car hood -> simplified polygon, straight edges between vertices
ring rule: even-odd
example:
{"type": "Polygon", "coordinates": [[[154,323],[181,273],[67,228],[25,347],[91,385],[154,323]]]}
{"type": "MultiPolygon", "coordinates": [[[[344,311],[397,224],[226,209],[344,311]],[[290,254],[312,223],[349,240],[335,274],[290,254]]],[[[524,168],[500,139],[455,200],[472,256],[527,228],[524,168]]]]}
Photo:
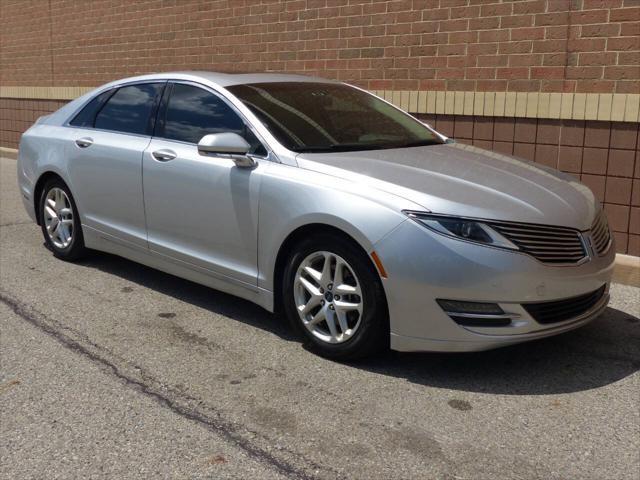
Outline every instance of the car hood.
{"type": "Polygon", "coordinates": [[[489,219],[564,226],[585,230],[590,227],[600,205],[590,190],[571,176],[538,164],[463,144],[445,144],[433,146],[352,152],[300,154],[297,158],[299,167],[354,181],[366,183],[373,187],[402,197],[434,213],[489,219]]]}

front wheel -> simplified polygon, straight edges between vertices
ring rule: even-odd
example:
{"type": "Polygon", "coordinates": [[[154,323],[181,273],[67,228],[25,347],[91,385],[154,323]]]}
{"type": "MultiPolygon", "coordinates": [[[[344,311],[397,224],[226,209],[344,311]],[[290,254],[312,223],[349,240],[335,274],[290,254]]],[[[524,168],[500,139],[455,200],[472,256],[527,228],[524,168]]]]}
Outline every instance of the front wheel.
{"type": "Polygon", "coordinates": [[[74,200],[66,184],[60,178],[53,178],[45,184],[41,195],[39,213],[41,226],[46,245],[56,257],[70,261],[78,259],[85,253],[85,249],[80,220],[74,200]]]}
{"type": "Polygon", "coordinates": [[[364,357],[382,349],[388,345],[389,334],[387,305],[381,281],[373,265],[364,252],[357,245],[337,235],[324,234],[302,241],[292,253],[284,275],[283,296],[285,312],[295,329],[300,332],[314,351],[323,356],[343,360],[364,357]]]}

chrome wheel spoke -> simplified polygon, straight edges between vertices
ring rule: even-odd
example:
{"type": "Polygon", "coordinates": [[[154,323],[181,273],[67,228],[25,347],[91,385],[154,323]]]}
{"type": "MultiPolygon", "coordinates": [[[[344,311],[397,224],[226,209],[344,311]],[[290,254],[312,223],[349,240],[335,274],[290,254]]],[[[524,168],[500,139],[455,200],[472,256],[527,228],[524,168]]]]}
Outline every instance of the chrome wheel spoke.
{"type": "Polygon", "coordinates": [[[344,312],[356,310],[360,310],[360,303],[356,303],[344,301],[335,301],[334,303],[336,310],[338,310],[344,312]]]}
{"type": "Polygon", "coordinates": [[[348,324],[347,318],[345,312],[336,309],[335,312],[341,331],[343,335],[347,333],[349,329],[348,324]]]}
{"type": "Polygon", "coordinates": [[[305,315],[312,311],[316,306],[320,305],[321,300],[321,296],[312,296],[306,304],[298,307],[299,310],[302,315],[305,315]]]}
{"type": "Polygon", "coordinates": [[[57,230],[58,235],[60,239],[63,244],[67,242],[68,240],[68,233],[66,228],[62,225],[60,225],[57,230]]]}
{"type": "Polygon", "coordinates": [[[343,284],[343,269],[345,268],[345,264],[342,260],[337,260],[336,263],[333,278],[333,283],[334,287],[343,284]]]}
{"type": "Polygon", "coordinates": [[[325,320],[326,317],[324,309],[320,309],[311,319],[307,324],[307,326],[311,326],[312,327],[320,323],[325,320]]]}
{"type": "Polygon", "coordinates": [[[300,276],[299,281],[306,290],[313,296],[320,296],[321,294],[319,289],[320,288],[315,286],[305,278],[300,276]]]}
{"type": "Polygon", "coordinates": [[[59,214],[64,217],[71,217],[73,212],[72,212],[71,208],[66,207],[59,210],[59,214]]]}
{"type": "Polygon", "coordinates": [[[325,314],[326,319],[326,323],[329,329],[331,339],[332,343],[336,340],[337,340],[338,334],[336,327],[336,316],[335,311],[328,310],[328,314],[325,314]]]}
{"type": "Polygon", "coordinates": [[[315,269],[310,266],[305,266],[304,271],[311,277],[319,284],[320,284],[322,277],[322,272],[319,271],[315,269]]]}
{"type": "Polygon", "coordinates": [[[331,267],[333,256],[330,254],[324,253],[324,262],[322,271],[321,276],[321,283],[325,285],[329,283],[331,276],[331,267]]]}
{"type": "Polygon", "coordinates": [[[56,218],[57,220],[57,214],[55,210],[50,206],[48,205],[45,206],[45,211],[48,216],[52,218],[56,218]]]}
{"type": "Polygon", "coordinates": [[[351,294],[360,295],[360,290],[358,287],[346,284],[341,284],[334,286],[334,289],[335,293],[337,293],[341,295],[349,295],[351,294]]]}
{"type": "Polygon", "coordinates": [[[47,230],[51,233],[55,232],[59,225],[59,221],[57,217],[53,216],[50,220],[46,225],[47,230]]]}

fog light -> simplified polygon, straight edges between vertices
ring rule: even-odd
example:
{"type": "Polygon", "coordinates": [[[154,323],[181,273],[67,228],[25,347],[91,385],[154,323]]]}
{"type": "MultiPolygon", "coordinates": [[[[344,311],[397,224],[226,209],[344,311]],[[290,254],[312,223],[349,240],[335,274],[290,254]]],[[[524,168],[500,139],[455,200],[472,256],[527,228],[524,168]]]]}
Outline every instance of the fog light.
{"type": "Polygon", "coordinates": [[[492,303],[485,303],[438,299],[437,302],[447,313],[468,313],[489,314],[500,315],[505,313],[498,304],[492,303]]]}
{"type": "Polygon", "coordinates": [[[480,327],[498,327],[511,325],[512,318],[518,317],[517,315],[505,313],[498,304],[492,303],[474,302],[438,299],[437,301],[441,308],[458,324],[463,326],[480,327]]]}

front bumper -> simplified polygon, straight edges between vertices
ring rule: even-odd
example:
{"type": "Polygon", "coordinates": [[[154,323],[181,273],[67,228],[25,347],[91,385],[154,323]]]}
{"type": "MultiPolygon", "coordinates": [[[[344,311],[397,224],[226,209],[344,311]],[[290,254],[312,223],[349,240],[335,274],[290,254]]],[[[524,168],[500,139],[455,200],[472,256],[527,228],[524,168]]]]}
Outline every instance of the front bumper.
{"type": "Polygon", "coordinates": [[[608,302],[608,287],[613,271],[615,248],[612,244],[606,254],[576,266],[554,266],[546,265],[527,255],[511,251],[483,246],[454,239],[430,232],[415,222],[408,220],[374,246],[387,272],[388,278],[383,281],[389,307],[391,332],[391,348],[400,351],[471,351],[484,350],[554,335],[582,326],[595,318],[603,312],[608,302]],[[505,312],[514,313],[518,319],[505,327],[478,327],[462,326],[453,321],[436,302],[438,298],[443,299],[498,303],[505,312]],[[603,297],[587,311],[574,318],[551,324],[540,324],[522,307],[522,303],[554,301],[593,292],[604,285],[608,286],[603,297]]]}

